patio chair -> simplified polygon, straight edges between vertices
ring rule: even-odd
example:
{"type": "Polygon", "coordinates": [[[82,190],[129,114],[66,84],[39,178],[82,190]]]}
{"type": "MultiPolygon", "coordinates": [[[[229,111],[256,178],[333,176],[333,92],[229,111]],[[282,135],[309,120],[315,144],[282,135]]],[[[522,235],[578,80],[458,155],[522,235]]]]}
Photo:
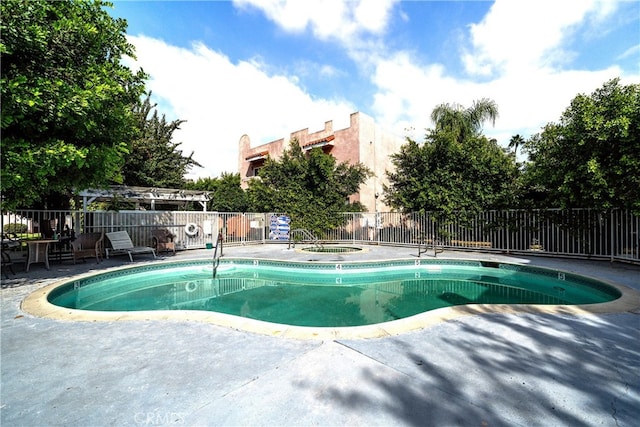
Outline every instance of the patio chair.
{"type": "Polygon", "coordinates": [[[152,231],[153,246],[157,253],[164,251],[172,251],[174,255],[176,251],[175,247],[174,238],[175,237],[168,229],[165,228],[161,229],[156,229],[152,231]]]}
{"type": "Polygon", "coordinates": [[[8,270],[14,275],[16,274],[13,268],[13,260],[8,252],[16,248],[20,247],[21,244],[15,233],[9,233],[12,235],[2,233],[2,245],[0,250],[2,260],[1,264],[1,268],[5,278],[9,278],[7,271],[8,270]]]}
{"type": "Polygon", "coordinates": [[[2,244],[2,248],[5,249],[13,249],[19,247],[20,247],[21,243],[19,238],[18,238],[17,234],[13,233],[2,233],[1,238],[2,244]]]}
{"type": "Polygon", "coordinates": [[[71,241],[71,245],[74,263],[75,264],[77,259],[81,259],[84,261],[86,257],[96,257],[97,263],[100,263],[103,255],[104,247],[104,232],[93,232],[91,233],[82,233],[75,238],[75,240],[71,241]]]}
{"type": "Polygon", "coordinates": [[[40,227],[40,232],[43,239],[52,239],[54,235],[54,226],[55,220],[47,219],[43,219],[39,221],[40,227]]]}
{"type": "Polygon", "coordinates": [[[129,235],[128,235],[127,231],[116,231],[118,232],[105,233],[111,244],[111,248],[106,248],[106,258],[109,259],[110,253],[117,252],[124,252],[128,254],[131,262],[133,262],[132,254],[152,253],[155,260],[156,256],[154,248],[141,246],[134,246],[129,235]]]}

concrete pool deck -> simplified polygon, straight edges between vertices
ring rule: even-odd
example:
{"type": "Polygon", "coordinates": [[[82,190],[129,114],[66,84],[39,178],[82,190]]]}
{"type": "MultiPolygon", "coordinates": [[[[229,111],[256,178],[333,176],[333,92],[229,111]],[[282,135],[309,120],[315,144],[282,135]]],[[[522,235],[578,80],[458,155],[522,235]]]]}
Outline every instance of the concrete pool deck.
{"type": "MultiPolygon", "coordinates": [[[[302,340],[262,335],[194,321],[151,320],[92,322],[63,321],[36,317],[22,311],[21,303],[27,295],[56,281],[80,274],[130,264],[127,257],[116,257],[98,265],[89,260],[82,264],[53,264],[48,272],[40,264],[2,281],[0,424],[14,426],[191,425],[524,425],[589,425],[633,426],[640,417],[640,310],[582,315],[566,314],[496,313],[464,316],[398,335],[383,338],[302,340]]],[[[437,256],[525,263],[577,273],[640,290],[640,267],[626,264],[472,252],[446,252],[437,256]]],[[[225,256],[326,261],[416,258],[416,248],[368,246],[366,252],[354,254],[311,254],[285,250],[283,246],[224,247],[225,256]]],[[[176,259],[212,257],[212,250],[178,252],[176,259]]],[[[150,262],[149,256],[135,256],[136,264],[150,262]]]]}

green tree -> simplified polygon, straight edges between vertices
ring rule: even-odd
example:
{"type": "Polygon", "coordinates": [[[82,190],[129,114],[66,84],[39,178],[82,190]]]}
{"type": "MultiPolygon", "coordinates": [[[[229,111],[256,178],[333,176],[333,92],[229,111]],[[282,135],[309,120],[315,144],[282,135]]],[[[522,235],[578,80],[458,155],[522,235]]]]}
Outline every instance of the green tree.
{"type": "Polygon", "coordinates": [[[474,136],[461,143],[456,142],[449,133],[433,132],[428,134],[425,142],[421,145],[411,139],[401,147],[400,152],[390,156],[395,171],[386,173],[390,184],[384,187],[384,200],[389,206],[404,212],[440,211],[444,218],[448,218],[458,211],[472,214],[482,210],[507,208],[512,207],[516,196],[514,185],[517,181],[518,173],[514,162],[494,140],[490,140],[483,136],[474,136]]]}
{"type": "Polygon", "coordinates": [[[130,153],[127,157],[123,169],[124,185],[169,188],[183,188],[185,181],[184,176],[193,166],[202,166],[193,159],[193,152],[188,156],[183,156],[182,151],[177,148],[182,144],[173,142],[173,133],[185,120],[175,120],[167,123],[164,113],[160,118],[156,109],[156,104],[151,104],[151,94],[149,93],[144,101],[138,103],[133,110],[135,115],[138,120],[139,134],[132,144],[130,153]]]}
{"type": "Polygon", "coordinates": [[[239,173],[222,173],[218,181],[218,184],[213,193],[212,198],[211,206],[213,210],[221,212],[245,212],[248,208],[248,198],[245,192],[241,187],[241,179],[239,173]]]}
{"type": "Polygon", "coordinates": [[[435,129],[428,131],[423,145],[409,139],[399,152],[390,157],[395,170],[387,173],[389,184],[384,187],[384,201],[392,207],[405,212],[439,211],[443,218],[449,218],[457,212],[472,214],[481,210],[511,207],[515,201],[518,173],[516,163],[496,142],[481,135],[480,123],[484,117],[497,115],[497,108],[492,101],[482,100],[469,109],[436,107],[432,116],[436,124],[435,129]]]}
{"type": "Polygon", "coordinates": [[[207,209],[211,211],[226,212],[246,212],[248,208],[248,198],[246,193],[241,187],[241,179],[239,173],[222,173],[221,178],[201,178],[194,182],[187,183],[187,188],[194,190],[210,191],[212,195],[211,200],[208,204],[207,209]]]}
{"type": "Polygon", "coordinates": [[[103,8],[111,4],[100,1],[35,1],[7,0],[0,3],[0,50],[2,57],[0,86],[2,98],[1,125],[2,133],[1,174],[2,208],[34,207],[45,202],[48,194],[56,193],[70,196],[74,188],[97,187],[113,182],[122,182],[121,169],[136,131],[136,121],[131,108],[144,92],[145,75],[142,71],[134,72],[120,63],[123,56],[134,56],[134,47],[125,40],[126,21],[112,18],[103,8]]]}
{"type": "Polygon", "coordinates": [[[362,206],[358,203],[348,204],[348,197],[358,191],[360,186],[372,175],[371,171],[362,164],[349,165],[345,162],[337,164],[334,157],[316,147],[305,154],[296,140],[292,140],[289,147],[278,161],[268,158],[260,172],[260,177],[251,181],[247,191],[251,209],[260,212],[287,213],[292,219],[293,227],[307,229],[319,236],[327,229],[341,225],[342,219],[339,213],[347,211],[362,211],[362,206]]]}
{"type": "Polygon", "coordinates": [[[458,103],[450,104],[446,103],[436,106],[432,112],[431,118],[435,125],[435,132],[450,132],[455,139],[460,143],[470,137],[479,135],[482,130],[482,124],[489,120],[494,124],[498,115],[498,107],[494,100],[484,98],[473,102],[471,107],[466,108],[458,103]]]}
{"type": "Polygon", "coordinates": [[[530,138],[525,145],[530,161],[526,166],[525,175],[530,188],[536,188],[545,205],[566,208],[579,207],[606,210],[612,208],[627,208],[640,213],[640,84],[622,86],[618,78],[609,81],[590,95],[581,94],[575,97],[562,115],[559,122],[546,124],[541,133],[530,138]]]}

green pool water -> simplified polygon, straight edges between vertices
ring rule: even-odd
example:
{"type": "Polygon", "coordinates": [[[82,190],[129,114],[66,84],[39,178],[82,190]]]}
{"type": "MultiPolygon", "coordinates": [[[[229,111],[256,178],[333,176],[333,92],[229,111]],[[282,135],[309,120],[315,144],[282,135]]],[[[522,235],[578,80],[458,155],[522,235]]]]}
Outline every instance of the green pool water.
{"type": "Polygon", "coordinates": [[[294,263],[237,259],[222,261],[214,277],[210,263],[196,262],[155,265],[112,272],[66,283],[53,290],[48,298],[52,304],[73,309],[101,311],[188,310],[207,310],[271,322],[299,326],[338,327],[374,324],[404,318],[441,307],[469,304],[590,304],[611,301],[621,296],[618,290],[601,282],[563,272],[506,264],[459,261],[422,262],[414,260],[380,263],[294,263]]]}

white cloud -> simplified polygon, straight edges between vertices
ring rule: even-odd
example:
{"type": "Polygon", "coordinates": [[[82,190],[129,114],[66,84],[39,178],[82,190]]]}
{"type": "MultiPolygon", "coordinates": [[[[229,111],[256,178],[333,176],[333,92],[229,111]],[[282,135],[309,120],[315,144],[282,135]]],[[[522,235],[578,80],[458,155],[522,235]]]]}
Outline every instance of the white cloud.
{"type": "Polygon", "coordinates": [[[354,43],[360,34],[374,35],[383,33],[386,28],[393,6],[398,0],[244,0],[234,0],[234,4],[240,8],[255,8],[260,10],[271,20],[286,31],[295,32],[301,32],[309,28],[316,37],[324,40],[335,39],[346,45],[354,43]]]}
{"type": "Polygon", "coordinates": [[[506,143],[512,134],[520,133],[527,137],[539,131],[542,126],[549,122],[558,120],[561,114],[569,105],[572,98],[579,93],[590,93],[609,79],[619,76],[621,72],[616,66],[599,71],[556,71],[544,68],[535,69],[523,74],[507,74],[489,82],[475,82],[471,80],[458,80],[446,75],[446,70],[438,64],[424,65],[413,63],[408,55],[401,53],[379,63],[373,81],[379,88],[374,104],[375,115],[383,125],[399,133],[405,128],[412,127],[419,130],[416,136],[422,138],[421,130],[432,126],[430,115],[434,107],[442,102],[459,103],[469,107],[474,100],[486,97],[495,100],[499,107],[500,115],[493,129],[489,123],[485,129],[485,134],[495,137],[499,142],[506,143]]]}
{"type": "Polygon", "coordinates": [[[301,60],[294,63],[293,69],[297,76],[303,77],[314,76],[312,77],[328,80],[333,78],[344,77],[346,76],[346,72],[330,64],[321,64],[313,61],[305,60],[301,60]]]}
{"type": "MultiPolygon", "coordinates": [[[[437,63],[418,63],[408,52],[400,52],[378,60],[372,80],[378,89],[374,104],[374,115],[386,126],[400,133],[406,128],[416,128],[415,136],[420,139],[424,134],[421,130],[432,126],[430,114],[434,107],[442,102],[459,103],[468,107],[475,100],[486,97],[495,100],[499,107],[500,115],[494,129],[488,123],[484,133],[506,144],[512,135],[519,133],[526,137],[541,130],[546,123],[558,120],[573,98],[579,93],[591,93],[609,79],[623,75],[616,65],[593,71],[572,69],[566,64],[569,53],[566,47],[569,35],[585,26],[601,25],[606,15],[612,12],[611,6],[596,0],[588,2],[519,2],[497,0],[480,23],[469,25],[471,47],[461,51],[461,61],[465,64],[468,78],[452,77],[452,73],[437,63]]],[[[638,80],[639,75],[625,77],[638,80]]]]}
{"type": "Polygon", "coordinates": [[[627,49],[626,51],[619,55],[616,59],[618,60],[625,59],[634,55],[638,54],[640,51],[640,44],[637,44],[627,49]]]}
{"type": "Polygon", "coordinates": [[[591,0],[572,2],[552,0],[520,1],[499,0],[494,3],[488,13],[480,23],[470,25],[469,30],[472,48],[463,54],[463,60],[468,73],[494,76],[502,72],[510,72],[510,69],[518,69],[542,66],[552,66],[563,63],[571,59],[572,53],[562,44],[570,39],[578,25],[584,25],[588,20],[594,27],[615,9],[614,2],[606,2],[599,0],[591,0]]]}
{"type": "Polygon", "coordinates": [[[187,120],[174,135],[174,142],[183,142],[181,147],[186,154],[195,151],[194,158],[205,167],[192,171],[196,177],[219,176],[221,172],[237,172],[239,139],[244,133],[250,136],[253,146],[280,138],[287,140],[292,131],[308,126],[311,132],[322,128],[327,120],[344,118],[347,122],[349,116],[356,108],[344,102],[313,98],[298,87],[294,80],[282,75],[269,75],[262,70],[259,62],[242,62],[234,64],[224,55],[198,43],[187,49],[171,46],[162,41],[142,36],[132,37],[128,39],[136,48],[137,61],[129,65],[134,68],[141,67],[150,75],[146,88],[153,91],[153,100],[159,100],[160,113],[166,113],[168,117],[187,120]]]}

